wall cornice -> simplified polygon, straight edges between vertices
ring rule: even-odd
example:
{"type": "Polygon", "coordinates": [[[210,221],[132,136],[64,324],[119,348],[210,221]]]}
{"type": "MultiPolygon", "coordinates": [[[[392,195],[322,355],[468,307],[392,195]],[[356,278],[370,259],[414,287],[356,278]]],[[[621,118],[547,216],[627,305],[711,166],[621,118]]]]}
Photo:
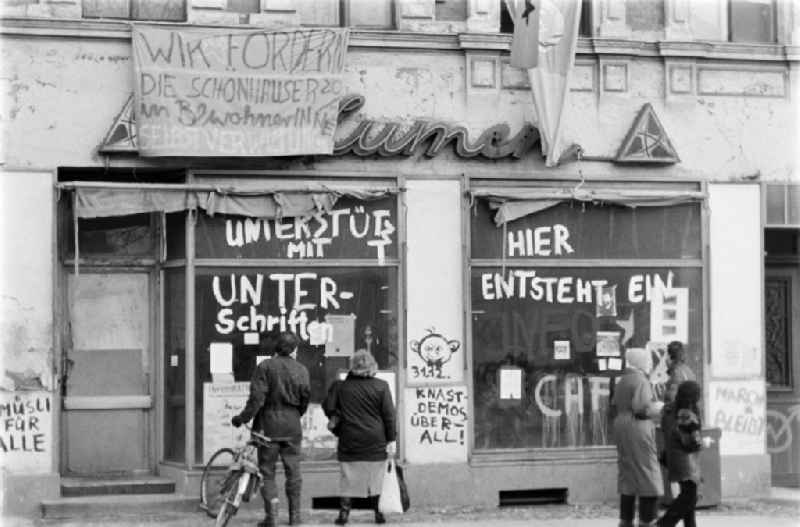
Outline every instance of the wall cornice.
{"type": "MultiPolygon", "coordinates": [[[[578,55],[606,55],[644,57],[673,57],[740,61],[795,62],[800,60],[800,47],[773,44],[685,41],[670,41],[648,42],[609,38],[580,38],[578,45],[578,55]]],[[[510,49],[511,36],[507,34],[489,33],[432,33],[353,29],[351,33],[350,46],[354,48],[377,48],[419,51],[458,51],[503,53],[510,49]]],[[[23,37],[51,37],[122,40],[130,40],[131,23],[126,21],[22,18],[4,17],[0,19],[0,35],[23,37]]],[[[190,26],[194,27],[198,24],[155,23],[160,25],[177,27],[190,26]]],[[[213,26],[241,29],[245,27],[255,28],[260,26],[237,25],[233,26],[213,26]]]]}

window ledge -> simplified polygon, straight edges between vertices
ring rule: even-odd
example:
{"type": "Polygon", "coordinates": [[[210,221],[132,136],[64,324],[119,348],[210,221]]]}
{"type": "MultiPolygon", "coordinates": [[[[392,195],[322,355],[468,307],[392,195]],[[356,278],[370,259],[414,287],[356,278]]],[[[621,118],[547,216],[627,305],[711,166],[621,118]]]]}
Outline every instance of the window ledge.
{"type": "MultiPolygon", "coordinates": [[[[790,61],[800,61],[800,46],[787,46],[776,44],[690,41],[686,42],[672,41],[650,42],[603,38],[580,38],[578,45],[578,55],[615,55],[657,57],[674,57],[731,60],[790,61]]],[[[511,35],[496,33],[433,33],[364,29],[351,29],[350,47],[369,48],[444,50],[464,50],[490,52],[504,52],[510,49],[511,35]]],[[[70,37],[130,40],[131,21],[87,20],[11,17],[1,17],[0,22],[0,34],[26,36],[70,37]]],[[[151,24],[175,27],[203,27],[196,24],[167,22],[147,22],[151,24]]],[[[257,28],[261,26],[238,25],[234,26],[208,26],[204,27],[257,28]]]]}
{"type": "Polygon", "coordinates": [[[482,451],[474,452],[469,464],[474,467],[485,467],[510,464],[521,465],[576,464],[580,464],[588,462],[597,463],[616,462],[617,458],[616,446],[603,446],[566,448],[530,449],[502,449],[491,451],[482,451]]]}

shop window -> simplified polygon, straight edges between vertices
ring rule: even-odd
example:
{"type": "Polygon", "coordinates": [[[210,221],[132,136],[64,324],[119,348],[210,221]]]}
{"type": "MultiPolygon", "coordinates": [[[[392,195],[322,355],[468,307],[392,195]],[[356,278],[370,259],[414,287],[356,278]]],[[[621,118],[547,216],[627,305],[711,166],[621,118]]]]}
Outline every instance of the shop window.
{"type": "Polygon", "coordinates": [[[471,217],[471,312],[475,413],[475,450],[480,451],[510,448],[569,448],[612,445],[611,424],[613,415],[610,403],[616,380],[623,372],[627,348],[649,348],[656,366],[650,377],[656,395],[663,396],[667,376],[666,343],[678,339],[686,344],[689,365],[701,378],[703,325],[700,205],[696,203],[666,207],[632,208],[571,202],[555,205],[497,227],[486,201],[478,199],[471,217]]]}
{"type": "Polygon", "coordinates": [[[115,18],[135,20],[172,21],[186,21],[186,0],[82,0],[83,18],[115,18]]]}
{"type": "Polygon", "coordinates": [[[164,440],[163,457],[165,461],[185,462],[185,380],[186,376],[185,361],[185,315],[186,311],[185,296],[185,267],[164,270],[163,294],[165,299],[164,324],[163,386],[164,392],[163,436],[164,440]]]}
{"type": "MultiPolygon", "coordinates": [[[[579,37],[591,37],[593,33],[592,28],[592,0],[581,0],[581,12],[579,24],[579,37]]],[[[509,12],[505,0],[501,0],[500,19],[500,32],[512,34],[514,30],[513,20],[509,12]]]]}
{"type": "MultiPolygon", "coordinates": [[[[303,454],[307,460],[335,460],[336,438],[329,433],[321,406],[331,382],[347,370],[350,356],[359,348],[371,350],[385,379],[394,387],[398,369],[399,265],[396,235],[397,214],[396,197],[365,201],[342,197],[331,211],[302,219],[288,218],[270,220],[218,215],[211,217],[198,213],[195,230],[195,383],[196,463],[202,463],[219,442],[231,442],[229,423],[211,403],[205,406],[211,383],[236,381],[232,388],[239,391],[238,402],[244,403],[253,371],[259,361],[270,360],[271,350],[264,349],[264,334],[271,329],[294,331],[301,339],[297,359],[309,369],[311,384],[311,405],[303,419],[304,435],[303,454]]],[[[175,218],[177,233],[180,220],[175,218]]]]}
{"type": "Polygon", "coordinates": [[[749,42],[772,43],[776,42],[776,6],[774,0],[729,0],[729,40],[733,42],[749,42]]]}
{"type": "Polygon", "coordinates": [[[321,413],[321,404],[331,383],[348,368],[348,358],[356,348],[371,348],[381,370],[397,370],[397,271],[393,268],[367,267],[273,267],[239,268],[197,268],[196,295],[197,394],[197,441],[198,463],[203,449],[203,421],[208,418],[203,411],[203,385],[212,381],[211,364],[214,343],[231,343],[233,348],[231,367],[235,381],[249,381],[259,360],[268,360],[269,354],[261,347],[261,336],[269,328],[283,329],[295,332],[301,339],[297,359],[309,369],[311,384],[311,404],[304,422],[304,453],[307,459],[335,459],[335,438],[325,433],[327,420],[321,413]]]}

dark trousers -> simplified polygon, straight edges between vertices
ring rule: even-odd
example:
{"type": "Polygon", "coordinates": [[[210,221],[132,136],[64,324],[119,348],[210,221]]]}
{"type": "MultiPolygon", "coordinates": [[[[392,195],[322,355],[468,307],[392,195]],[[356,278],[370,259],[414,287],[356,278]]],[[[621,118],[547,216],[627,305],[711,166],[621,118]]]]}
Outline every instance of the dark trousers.
{"type": "Polygon", "coordinates": [[[672,502],[663,516],[658,521],[657,525],[660,527],[672,527],[682,520],[684,527],[696,527],[695,516],[695,509],[698,498],[696,483],[689,480],[680,482],[680,493],[672,502]]]}
{"type": "Polygon", "coordinates": [[[285,487],[287,497],[295,496],[299,497],[301,491],[302,481],[300,467],[301,439],[296,440],[272,442],[267,446],[260,446],[258,450],[259,467],[264,477],[263,486],[263,494],[266,500],[271,500],[277,498],[278,494],[275,478],[276,463],[279,457],[282,461],[286,478],[285,487]]]}
{"type": "MultiPolygon", "coordinates": [[[[647,524],[655,520],[657,511],[657,497],[645,497],[639,496],[639,522],[647,524]]],[[[629,495],[621,495],[620,502],[620,519],[622,523],[628,524],[632,524],[635,517],[636,501],[637,496],[629,495]]]]}

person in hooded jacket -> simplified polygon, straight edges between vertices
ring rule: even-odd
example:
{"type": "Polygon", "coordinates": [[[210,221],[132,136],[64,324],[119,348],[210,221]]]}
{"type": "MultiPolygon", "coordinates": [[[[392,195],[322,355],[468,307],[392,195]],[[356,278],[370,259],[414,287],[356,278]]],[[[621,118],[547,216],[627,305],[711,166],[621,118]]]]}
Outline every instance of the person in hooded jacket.
{"type": "Polygon", "coordinates": [[[340,511],[335,523],[342,526],[348,522],[352,498],[369,498],[374,512],[375,523],[385,523],[385,516],[377,509],[386,466],[387,454],[394,456],[396,452],[396,434],[395,411],[388,382],[375,377],[378,368],[374,356],[364,349],[355,352],[351,360],[350,370],[344,380],[333,383],[323,404],[324,413],[333,421],[333,433],[338,436],[337,459],[340,464],[340,511]]]}
{"type": "Polygon", "coordinates": [[[612,402],[616,409],[616,415],[613,426],[618,455],[618,491],[620,495],[620,527],[632,527],[635,514],[636,502],[638,497],[639,526],[652,526],[656,518],[658,497],[663,494],[663,481],[658,459],[655,424],[652,420],[659,418],[663,403],[657,402],[648,376],[652,367],[652,359],[649,350],[633,348],[626,351],[626,369],[616,385],[612,402]]]}
{"type": "Polygon", "coordinates": [[[667,403],[674,401],[679,385],[685,381],[696,381],[696,376],[686,362],[686,356],[684,347],[682,342],[678,341],[673,341],[668,344],[667,349],[669,360],[669,364],[667,372],[669,376],[666,386],[666,391],[664,397],[664,402],[667,403]]]}
{"type": "Polygon", "coordinates": [[[699,451],[709,443],[700,436],[702,426],[698,407],[702,392],[700,385],[693,381],[684,381],[678,387],[674,402],[667,404],[664,409],[662,418],[666,463],[670,482],[677,482],[680,487],[680,493],[672,502],[665,513],[658,521],[656,525],[660,527],[672,527],[682,520],[685,527],[696,527],[695,509],[698,498],[698,487],[701,481],[699,451]]]}

